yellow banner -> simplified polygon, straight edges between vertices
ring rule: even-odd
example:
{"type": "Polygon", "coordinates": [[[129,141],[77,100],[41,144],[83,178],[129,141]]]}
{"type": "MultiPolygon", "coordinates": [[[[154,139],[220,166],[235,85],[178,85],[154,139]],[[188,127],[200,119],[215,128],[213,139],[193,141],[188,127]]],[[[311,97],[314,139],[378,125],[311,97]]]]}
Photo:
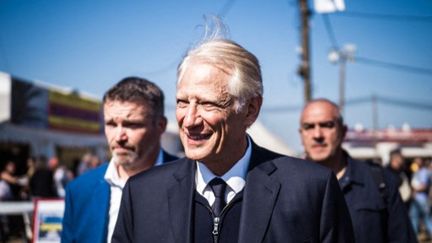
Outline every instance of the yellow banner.
{"type": "Polygon", "coordinates": [[[90,99],[85,99],[75,94],[64,94],[60,92],[52,90],[49,90],[49,102],[52,103],[59,104],[71,107],[87,110],[94,111],[98,111],[100,110],[101,102],[89,100],[90,99]]]}
{"type": "Polygon", "coordinates": [[[57,116],[49,116],[48,120],[50,125],[60,128],[69,129],[78,129],[84,131],[95,132],[99,132],[101,127],[100,128],[100,123],[96,122],[87,121],[79,119],[70,118],[66,118],[57,116]]]}

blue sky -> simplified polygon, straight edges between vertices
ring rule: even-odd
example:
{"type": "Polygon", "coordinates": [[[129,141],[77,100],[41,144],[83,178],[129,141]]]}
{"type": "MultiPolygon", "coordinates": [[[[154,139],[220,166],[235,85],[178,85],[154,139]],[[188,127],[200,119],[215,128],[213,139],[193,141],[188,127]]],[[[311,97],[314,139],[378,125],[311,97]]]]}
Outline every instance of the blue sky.
{"type": "MultiPolygon", "coordinates": [[[[204,14],[218,14],[224,7],[228,7],[224,20],[230,30],[231,38],[255,54],[261,62],[265,87],[264,104],[260,118],[269,129],[277,134],[296,150],[301,149],[297,131],[300,109],[271,110],[276,107],[300,107],[303,102],[303,83],[296,73],[300,59],[297,51],[300,43],[298,6],[295,0],[252,1],[248,0],[227,1],[215,0],[153,1],[83,0],[65,1],[43,0],[36,1],[2,0],[0,4],[0,70],[30,80],[36,80],[77,89],[101,97],[104,91],[123,77],[134,75],[143,76],[159,84],[165,92],[168,117],[173,120],[175,97],[176,66],[187,49],[201,38],[204,14]]],[[[338,45],[351,43],[357,46],[356,56],[384,62],[420,68],[427,72],[415,72],[369,64],[357,61],[347,64],[346,93],[347,100],[377,96],[424,104],[429,109],[421,109],[415,106],[402,106],[389,103],[378,102],[379,125],[382,129],[390,124],[399,127],[406,121],[413,127],[432,128],[432,70],[432,48],[432,2],[428,0],[396,0],[392,1],[346,0],[346,14],[333,14],[328,16],[338,45]],[[425,19],[382,17],[354,17],[351,13],[373,13],[381,15],[418,16],[429,16],[425,19]]],[[[332,45],[321,14],[314,14],[311,18],[311,40],[313,96],[329,98],[338,102],[338,66],[330,63],[326,57],[332,45]]],[[[367,129],[372,127],[371,102],[347,104],[345,119],[350,127],[361,122],[367,129]]]]}

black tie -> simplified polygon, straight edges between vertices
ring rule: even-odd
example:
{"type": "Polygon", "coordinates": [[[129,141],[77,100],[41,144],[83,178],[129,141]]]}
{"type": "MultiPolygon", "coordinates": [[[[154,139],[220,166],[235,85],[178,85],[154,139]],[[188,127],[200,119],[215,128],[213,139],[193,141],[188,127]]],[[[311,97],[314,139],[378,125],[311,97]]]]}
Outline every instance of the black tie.
{"type": "Polygon", "coordinates": [[[210,181],[209,185],[213,192],[215,197],[215,200],[212,206],[213,211],[215,215],[216,216],[220,216],[221,211],[222,211],[226,204],[224,197],[225,197],[226,184],[224,180],[220,178],[216,177],[210,181]]]}

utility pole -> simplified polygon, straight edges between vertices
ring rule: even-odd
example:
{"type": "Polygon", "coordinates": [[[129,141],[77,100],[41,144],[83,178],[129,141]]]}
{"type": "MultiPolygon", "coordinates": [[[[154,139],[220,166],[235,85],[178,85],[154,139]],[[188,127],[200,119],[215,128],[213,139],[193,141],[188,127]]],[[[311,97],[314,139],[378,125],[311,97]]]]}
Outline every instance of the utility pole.
{"type": "Polygon", "coordinates": [[[334,64],[338,63],[339,65],[339,106],[341,114],[344,115],[345,97],[346,69],[346,65],[347,61],[354,61],[354,55],[356,50],[356,46],[352,44],[347,44],[341,49],[333,50],[329,53],[328,58],[330,62],[334,64]]]}
{"type": "Polygon", "coordinates": [[[311,74],[310,56],[309,37],[309,17],[311,13],[309,9],[307,0],[299,0],[300,13],[301,17],[301,63],[298,69],[298,74],[303,78],[304,84],[304,99],[305,103],[311,100],[312,98],[311,74]]]}

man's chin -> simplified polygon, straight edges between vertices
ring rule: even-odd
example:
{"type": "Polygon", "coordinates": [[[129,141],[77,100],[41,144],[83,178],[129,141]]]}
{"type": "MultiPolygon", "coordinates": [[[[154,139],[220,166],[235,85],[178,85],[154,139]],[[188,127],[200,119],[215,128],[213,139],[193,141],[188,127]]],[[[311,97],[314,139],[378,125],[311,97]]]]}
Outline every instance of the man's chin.
{"type": "Polygon", "coordinates": [[[133,163],[133,162],[136,158],[136,156],[133,156],[130,154],[126,155],[115,155],[113,156],[113,160],[117,165],[126,166],[133,163]]]}
{"type": "Polygon", "coordinates": [[[318,163],[320,163],[324,162],[328,160],[328,158],[330,157],[325,154],[320,154],[316,155],[308,156],[308,159],[318,163]]]}
{"type": "Polygon", "coordinates": [[[190,149],[186,148],[185,153],[186,157],[192,160],[201,161],[203,161],[208,155],[209,154],[201,149],[195,148],[190,149]]]}

